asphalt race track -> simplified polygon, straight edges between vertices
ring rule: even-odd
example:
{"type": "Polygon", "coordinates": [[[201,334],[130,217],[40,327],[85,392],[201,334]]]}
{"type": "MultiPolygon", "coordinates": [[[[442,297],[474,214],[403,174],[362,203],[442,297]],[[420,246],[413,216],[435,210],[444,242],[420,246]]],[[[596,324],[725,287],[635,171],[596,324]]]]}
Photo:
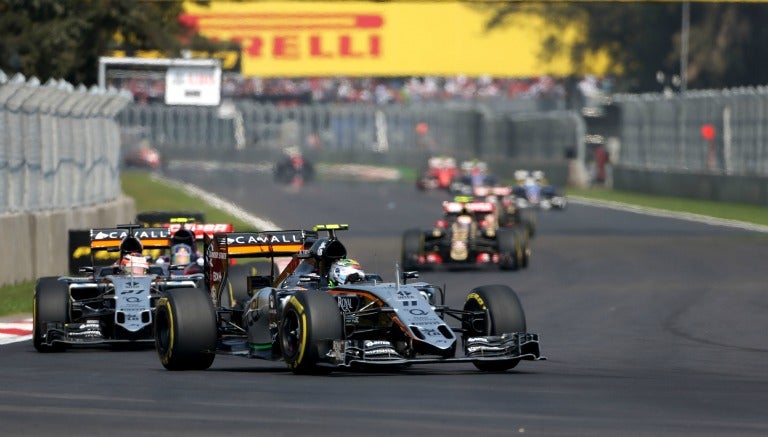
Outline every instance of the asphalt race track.
{"type": "MultiPolygon", "coordinates": [[[[530,269],[517,272],[475,271],[423,273],[423,279],[447,286],[447,303],[460,306],[469,289],[480,284],[507,283],[518,292],[526,310],[529,331],[540,334],[545,361],[524,363],[502,374],[483,374],[469,364],[423,365],[396,372],[336,372],[328,376],[295,376],[283,364],[220,356],[206,372],[171,372],[164,370],[153,350],[80,349],[58,354],[38,354],[29,341],[0,346],[0,435],[188,435],[415,435],[578,435],[587,436],[768,435],[768,287],[765,280],[765,261],[768,257],[768,235],[741,230],[573,204],[565,211],[540,213],[530,269]]],[[[413,186],[397,183],[324,182],[296,188],[275,185],[267,174],[231,171],[205,172],[174,171],[168,176],[191,181],[286,229],[307,228],[320,223],[348,223],[351,229],[341,235],[352,257],[360,261],[365,269],[392,281],[404,229],[430,226],[440,214],[440,201],[447,197],[439,192],[418,193],[413,186]]]]}

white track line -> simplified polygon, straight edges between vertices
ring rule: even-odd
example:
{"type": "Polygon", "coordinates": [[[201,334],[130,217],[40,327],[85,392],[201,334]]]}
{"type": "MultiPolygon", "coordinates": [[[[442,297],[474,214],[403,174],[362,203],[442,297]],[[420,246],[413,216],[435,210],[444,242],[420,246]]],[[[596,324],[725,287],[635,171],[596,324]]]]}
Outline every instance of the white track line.
{"type": "Polygon", "coordinates": [[[659,217],[679,219],[708,224],[715,226],[722,226],[742,229],[757,232],[768,233],[768,226],[741,221],[717,218],[693,213],[677,212],[628,204],[612,201],[591,199],[575,196],[567,196],[568,201],[574,203],[635,213],[659,217]]]}

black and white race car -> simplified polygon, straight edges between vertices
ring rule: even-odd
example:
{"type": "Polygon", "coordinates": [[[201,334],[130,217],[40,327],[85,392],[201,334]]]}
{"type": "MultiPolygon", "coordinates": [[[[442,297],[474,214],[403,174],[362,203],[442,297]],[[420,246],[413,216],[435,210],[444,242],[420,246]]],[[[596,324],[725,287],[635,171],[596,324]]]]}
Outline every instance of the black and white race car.
{"type": "Polygon", "coordinates": [[[356,281],[332,286],[328,283],[330,264],[347,256],[346,248],[335,235],[347,225],[321,225],[312,231],[302,230],[215,234],[206,245],[206,280],[210,295],[202,296],[197,293],[173,293],[159,300],[156,316],[156,348],[163,366],[170,370],[202,370],[211,366],[217,353],[260,359],[284,361],[294,373],[321,373],[343,368],[382,366],[397,368],[421,363],[470,362],[482,371],[503,371],[515,367],[520,360],[541,360],[538,336],[527,332],[525,314],[516,293],[505,285],[487,285],[474,288],[468,294],[462,309],[449,308],[444,303],[444,292],[440,287],[424,282],[406,282],[418,276],[416,272],[397,272],[395,282],[385,282],[376,274],[355,275],[356,281]],[[291,261],[282,272],[247,278],[252,297],[243,305],[227,306],[221,296],[228,280],[227,268],[231,257],[271,257],[291,255],[291,261]],[[326,230],[326,238],[317,233],[326,230]],[[449,319],[458,323],[451,327],[449,319]]]}
{"type": "Polygon", "coordinates": [[[492,267],[504,270],[516,270],[528,267],[531,252],[529,244],[528,233],[518,228],[501,226],[496,203],[467,196],[458,196],[452,201],[445,201],[442,205],[444,213],[442,219],[436,221],[435,225],[431,230],[409,229],[403,233],[401,260],[404,269],[464,268],[469,267],[492,267]]]}
{"type": "Polygon", "coordinates": [[[101,251],[112,251],[121,253],[120,259],[138,259],[142,264],[140,273],[122,268],[119,261],[116,265],[97,266],[95,260],[93,265],[81,268],[82,276],[54,276],[38,278],[35,287],[33,314],[33,345],[40,352],[64,351],[67,347],[78,345],[141,343],[151,346],[154,340],[153,334],[154,308],[160,297],[173,293],[196,293],[204,296],[205,292],[197,286],[204,274],[184,275],[169,275],[168,270],[158,266],[150,266],[141,254],[144,249],[168,249],[170,236],[168,228],[144,228],[134,224],[105,229],[92,229],[90,245],[92,258],[98,258],[95,254],[101,251]]]}

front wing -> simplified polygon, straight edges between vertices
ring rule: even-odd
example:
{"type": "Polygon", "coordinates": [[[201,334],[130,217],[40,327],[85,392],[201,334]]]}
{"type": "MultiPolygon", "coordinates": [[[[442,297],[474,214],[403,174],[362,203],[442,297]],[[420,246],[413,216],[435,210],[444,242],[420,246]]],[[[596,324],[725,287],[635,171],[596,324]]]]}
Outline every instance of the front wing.
{"type": "Polygon", "coordinates": [[[103,335],[98,320],[89,321],[68,323],[56,322],[44,322],[41,327],[42,331],[45,333],[42,337],[43,344],[52,345],[58,343],[70,345],[92,345],[105,344],[134,343],[145,343],[149,344],[154,343],[151,327],[146,328],[141,331],[128,335],[127,330],[125,338],[116,336],[112,337],[103,335]]]}
{"type": "Polygon", "coordinates": [[[512,333],[499,336],[491,336],[471,337],[466,340],[464,348],[465,355],[461,357],[451,357],[447,358],[434,356],[414,357],[405,357],[399,354],[389,341],[381,340],[334,340],[332,349],[327,356],[331,364],[341,367],[348,367],[356,365],[399,365],[453,362],[494,361],[525,360],[547,360],[540,353],[538,334],[522,333],[512,333]]]}

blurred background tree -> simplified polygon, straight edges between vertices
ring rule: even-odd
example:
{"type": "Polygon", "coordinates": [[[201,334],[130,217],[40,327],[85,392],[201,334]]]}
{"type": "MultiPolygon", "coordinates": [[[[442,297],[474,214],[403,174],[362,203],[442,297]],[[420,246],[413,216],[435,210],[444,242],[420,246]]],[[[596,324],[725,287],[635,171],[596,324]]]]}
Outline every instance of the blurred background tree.
{"type": "Polygon", "coordinates": [[[18,72],[44,80],[48,78],[61,78],[75,84],[93,85],[97,80],[98,57],[115,49],[127,47],[133,50],[156,50],[169,57],[178,57],[183,48],[205,50],[217,45],[197,35],[194,30],[183,26],[177,19],[183,8],[182,1],[122,0],[0,0],[0,69],[11,75],[18,72]]]}
{"type": "MultiPolygon", "coordinates": [[[[489,9],[493,14],[487,25],[489,32],[499,26],[514,25],[515,14],[519,11],[535,12],[547,18],[552,24],[548,42],[542,49],[541,55],[544,60],[568,49],[574,64],[586,71],[583,54],[589,50],[604,50],[609,56],[616,79],[616,89],[623,91],[659,91],[661,85],[657,80],[657,72],[662,71],[667,77],[680,74],[682,3],[652,2],[533,2],[503,1],[477,4],[476,7],[489,9]],[[583,38],[569,45],[563,41],[563,34],[556,31],[566,23],[575,21],[584,22],[583,38]]],[[[768,25],[768,5],[759,3],[706,3],[692,2],[690,6],[690,30],[687,80],[689,88],[719,88],[763,84],[768,76],[768,25]]]]}

